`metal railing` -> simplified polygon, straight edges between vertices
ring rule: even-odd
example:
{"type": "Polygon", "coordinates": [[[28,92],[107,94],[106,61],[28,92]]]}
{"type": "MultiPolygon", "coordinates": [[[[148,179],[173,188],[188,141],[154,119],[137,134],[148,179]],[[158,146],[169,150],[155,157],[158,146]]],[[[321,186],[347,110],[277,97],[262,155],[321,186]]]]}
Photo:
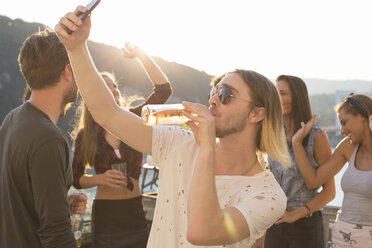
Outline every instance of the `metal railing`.
{"type": "MultiPolygon", "coordinates": [[[[324,246],[325,248],[329,248],[331,243],[331,235],[332,229],[339,207],[331,206],[326,206],[324,207],[322,212],[323,216],[324,236],[324,246]]],[[[143,194],[143,204],[144,210],[146,214],[146,218],[149,224],[150,225],[151,225],[154,212],[155,205],[157,193],[153,192],[154,193],[147,193],[143,194]]]]}
{"type": "MultiPolygon", "coordinates": [[[[324,245],[325,248],[329,248],[331,243],[331,234],[332,230],[339,207],[331,206],[326,205],[323,209],[322,214],[323,212],[323,221],[325,242],[324,245]]],[[[151,225],[153,218],[156,200],[157,196],[157,192],[153,192],[149,193],[143,193],[143,206],[149,226],[151,225]]],[[[91,235],[91,228],[88,228],[83,235],[83,244],[82,248],[89,247],[90,243],[91,235]]],[[[91,220],[86,220],[88,221],[84,221],[84,225],[91,226],[91,220]]]]}
{"type": "MultiPolygon", "coordinates": [[[[323,214],[324,238],[324,247],[329,248],[331,241],[331,236],[332,228],[334,224],[339,207],[328,205],[323,208],[322,214],[323,214]]],[[[143,206],[149,226],[151,226],[152,221],[154,213],[155,205],[157,196],[157,192],[151,192],[142,194],[143,198],[143,206]]],[[[151,188],[155,185],[157,190],[157,179],[158,175],[157,170],[154,170],[154,168],[145,168],[148,170],[154,172],[148,174],[142,173],[145,175],[147,174],[147,178],[144,176],[141,187],[147,187],[151,188]]],[[[84,247],[89,247],[91,236],[91,222],[90,218],[84,222],[84,226],[88,227],[83,231],[83,246],[84,247]],[[86,246],[84,246],[84,243],[86,243],[86,246]]]]}
{"type": "Polygon", "coordinates": [[[338,210],[341,208],[333,206],[326,205],[323,209],[322,213],[323,215],[323,221],[325,242],[324,246],[325,248],[329,248],[331,243],[331,238],[332,229],[333,225],[334,225],[338,210]]]}

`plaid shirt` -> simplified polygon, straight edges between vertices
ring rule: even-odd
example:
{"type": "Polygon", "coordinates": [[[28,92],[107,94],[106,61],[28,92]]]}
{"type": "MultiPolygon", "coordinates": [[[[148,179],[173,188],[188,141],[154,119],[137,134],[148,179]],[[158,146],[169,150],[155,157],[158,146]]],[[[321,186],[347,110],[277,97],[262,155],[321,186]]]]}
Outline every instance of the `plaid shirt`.
{"type": "MultiPolygon", "coordinates": [[[[106,131],[99,125],[96,123],[98,131],[98,142],[97,151],[94,163],[94,167],[97,174],[103,173],[111,168],[111,164],[123,162],[127,163],[127,169],[128,177],[138,179],[141,171],[142,161],[142,153],[138,152],[121,141],[119,148],[121,159],[117,157],[114,150],[106,140],[104,136],[106,131]]],[[[145,104],[156,104],[165,103],[172,93],[172,90],[169,83],[166,83],[161,85],[156,85],[151,95],[146,100],[144,103],[129,110],[140,117],[142,108],[145,104]]],[[[81,176],[85,175],[85,168],[81,160],[80,151],[80,145],[82,137],[82,132],[80,129],[75,142],[75,147],[73,163],[72,165],[73,169],[74,182],[73,184],[75,188],[80,189],[82,188],[79,182],[81,176]]],[[[133,183],[129,179],[127,187],[132,190],[133,188],[133,183]]]]}

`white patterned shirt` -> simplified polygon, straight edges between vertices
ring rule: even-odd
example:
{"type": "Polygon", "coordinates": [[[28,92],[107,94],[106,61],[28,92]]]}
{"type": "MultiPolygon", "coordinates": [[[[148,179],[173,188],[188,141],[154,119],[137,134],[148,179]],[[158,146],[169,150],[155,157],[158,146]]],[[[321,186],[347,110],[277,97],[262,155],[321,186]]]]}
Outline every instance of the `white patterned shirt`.
{"type": "MultiPolygon", "coordinates": [[[[155,165],[159,166],[159,183],[158,194],[151,231],[147,247],[150,248],[201,247],[202,246],[195,246],[188,242],[186,238],[187,230],[187,206],[188,194],[194,168],[195,168],[199,151],[199,147],[196,143],[192,132],[183,129],[177,126],[154,126],[153,130],[152,151],[152,158],[155,165]]],[[[256,240],[261,237],[268,228],[283,215],[286,208],[286,196],[275,179],[271,172],[266,170],[253,176],[216,176],[216,185],[219,202],[221,208],[234,207],[239,210],[247,222],[250,232],[250,237],[230,245],[212,246],[215,247],[244,248],[252,246],[256,240]]]]}

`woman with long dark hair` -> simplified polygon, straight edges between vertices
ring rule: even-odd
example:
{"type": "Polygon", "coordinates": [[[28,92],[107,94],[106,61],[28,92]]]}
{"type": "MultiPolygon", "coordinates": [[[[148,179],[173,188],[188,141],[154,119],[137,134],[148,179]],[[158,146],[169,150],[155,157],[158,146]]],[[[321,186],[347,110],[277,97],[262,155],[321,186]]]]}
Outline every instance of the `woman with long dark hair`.
{"type": "MultiPolygon", "coordinates": [[[[272,247],[278,248],[285,247],[315,248],[324,246],[324,238],[322,213],[318,210],[335,197],[335,189],[333,177],[323,182],[323,190],[318,194],[318,187],[314,189],[309,189],[298,168],[297,159],[293,150],[292,139],[293,135],[301,128],[301,123],[309,121],[312,117],[306,84],[298,77],[286,75],[281,75],[276,80],[276,86],[280,94],[282,101],[283,116],[288,147],[292,158],[292,164],[290,168],[286,169],[279,162],[269,160],[269,167],[272,172],[284,191],[287,197],[287,210],[280,220],[269,229],[267,231],[265,239],[265,247],[269,248],[272,247]]],[[[313,127],[308,135],[303,139],[301,145],[306,152],[306,156],[309,160],[313,168],[317,168],[327,161],[331,155],[331,149],[325,133],[317,127],[313,127]]]]}
{"type": "MultiPolygon", "coordinates": [[[[76,138],[73,164],[74,184],[75,188],[90,188],[98,185],[92,209],[92,248],[108,247],[113,248],[141,248],[146,247],[149,231],[142,205],[141,191],[139,185],[139,178],[142,162],[142,154],[127,145],[94,121],[85,105],[84,112],[81,118],[81,128],[76,138]],[[112,169],[112,164],[125,163],[127,167],[127,178],[118,170],[112,169]],[[95,167],[96,175],[85,174],[86,167],[95,167]]],[[[165,103],[171,94],[171,88],[167,78],[155,62],[138,47],[127,43],[123,51],[126,58],[137,58],[144,67],[155,87],[152,93],[144,103],[134,108],[129,108],[130,99],[124,102],[113,76],[107,73],[100,73],[117,104],[123,107],[128,107],[133,114],[140,115],[142,107],[146,104],[158,104],[165,103]]]]}
{"type": "Polygon", "coordinates": [[[315,170],[310,164],[304,153],[304,149],[300,145],[314,124],[315,116],[306,125],[302,122],[302,126],[292,139],[295,154],[298,159],[298,165],[302,175],[309,188],[315,188],[327,181],[339,172],[348,161],[348,166],[341,180],[341,187],[344,192],[344,196],[341,208],[336,218],[336,222],[332,230],[332,248],[345,248],[353,247],[366,248],[372,247],[372,137],[372,101],[371,97],[361,94],[347,96],[336,108],[336,110],[341,127],[340,133],[347,136],[337,146],[329,160],[324,163],[319,169],[315,170]]]}

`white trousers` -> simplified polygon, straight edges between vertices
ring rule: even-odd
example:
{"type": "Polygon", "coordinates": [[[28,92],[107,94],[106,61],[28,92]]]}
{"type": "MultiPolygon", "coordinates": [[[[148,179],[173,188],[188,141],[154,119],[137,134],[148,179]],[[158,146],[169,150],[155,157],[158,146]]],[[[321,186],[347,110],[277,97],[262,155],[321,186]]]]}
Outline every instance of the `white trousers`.
{"type": "Polygon", "coordinates": [[[372,226],[353,224],[342,221],[337,218],[335,224],[332,229],[332,243],[330,247],[331,248],[372,248],[372,226]]]}

